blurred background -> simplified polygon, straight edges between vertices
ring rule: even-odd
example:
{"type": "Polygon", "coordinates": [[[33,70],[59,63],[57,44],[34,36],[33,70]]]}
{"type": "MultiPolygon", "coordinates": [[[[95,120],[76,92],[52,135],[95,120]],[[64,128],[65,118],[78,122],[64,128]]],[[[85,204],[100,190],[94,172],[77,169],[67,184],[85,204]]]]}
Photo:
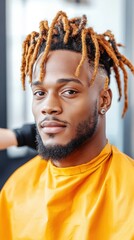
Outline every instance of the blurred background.
{"type": "MultiPolygon", "coordinates": [[[[38,31],[39,22],[46,18],[50,22],[58,11],[61,10],[65,11],[69,17],[80,16],[85,13],[88,18],[88,25],[93,28],[97,33],[102,33],[108,29],[112,30],[118,43],[124,43],[125,47],[121,50],[134,64],[134,29],[133,25],[134,21],[134,0],[53,0],[0,0],[0,127],[16,128],[21,127],[24,123],[28,123],[34,122],[31,109],[31,104],[32,98],[29,85],[26,92],[22,90],[20,79],[20,66],[21,60],[22,42],[26,36],[28,34],[34,30],[38,31]]],[[[107,115],[107,138],[122,151],[134,158],[134,92],[134,80],[130,73],[129,80],[129,109],[124,119],[121,118],[123,104],[123,100],[118,104],[118,94],[114,78],[111,79],[111,86],[113,93],[113,101],[112,106],[107,115]]],[[[27,148],[28,147],[18,148],[13,147],[5,151],[0,151],[0,189],[13,171],[30,159],[35,156],[35,152],[27,148]]]]}

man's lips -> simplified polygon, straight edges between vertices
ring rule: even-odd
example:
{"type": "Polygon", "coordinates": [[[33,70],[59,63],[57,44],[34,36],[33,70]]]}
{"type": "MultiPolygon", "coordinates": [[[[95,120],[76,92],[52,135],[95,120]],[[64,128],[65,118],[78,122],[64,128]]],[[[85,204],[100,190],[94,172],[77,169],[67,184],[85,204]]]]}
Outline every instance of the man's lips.
{"type": "Polygon", "coordinates": [[[58,121],[45,121],[41,123],[41,127],[44,133],[49,134],[53,134],[51,133],[55,134],[53,133],[58,133],[64,130],[66,126],[66,124],[62,122],[58,121]]]}

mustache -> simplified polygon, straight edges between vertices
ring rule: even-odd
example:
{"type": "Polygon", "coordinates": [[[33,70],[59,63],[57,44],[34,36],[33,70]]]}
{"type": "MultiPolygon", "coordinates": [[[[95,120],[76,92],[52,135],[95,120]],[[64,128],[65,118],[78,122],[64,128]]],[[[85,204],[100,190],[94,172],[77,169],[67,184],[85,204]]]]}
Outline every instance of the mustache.
{"type": "Polygon", "coordinates": [[[63,120],[61,120],[53,116],[49,117],[51,116],[47,116],[39,122],[39,126],[41,126],[44,122],[49,121],[55,121],[66,125],[69,123],[67,121],[63,120]]]}

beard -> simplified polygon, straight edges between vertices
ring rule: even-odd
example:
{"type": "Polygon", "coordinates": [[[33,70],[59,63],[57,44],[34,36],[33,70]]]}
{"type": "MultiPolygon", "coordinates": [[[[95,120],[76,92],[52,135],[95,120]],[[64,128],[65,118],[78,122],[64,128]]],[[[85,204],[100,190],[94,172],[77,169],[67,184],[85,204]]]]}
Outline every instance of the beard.
{"type": "Polygon", "coordinates": [[[65,145],[53,145],[55,146],[49,145],[45,146],[45,144],[43,144],[42,140],[39,134],[38,130],[36,130],[37,132],[36,137],[38,153],[46,160],[51,159],[52,161],[55,160],[61,160],[67,157],[68,156],[89,140],[91,139],[94,134],[95,133],[98,121],[97,108],[97,103],[93,114],[84,121],[78,124],[76,131],[76,136],[65,145]]]}

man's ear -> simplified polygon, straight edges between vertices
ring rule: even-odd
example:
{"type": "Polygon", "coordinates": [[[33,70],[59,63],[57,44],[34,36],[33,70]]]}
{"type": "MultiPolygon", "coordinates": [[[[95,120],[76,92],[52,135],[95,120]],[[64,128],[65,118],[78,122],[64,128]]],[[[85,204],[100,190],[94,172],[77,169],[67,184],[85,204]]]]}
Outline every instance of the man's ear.
{"type": "Polygon", "coordinates": [[[99,111],[102,115],[102,108],[104,112],[107,112],[111,105],[112,101],[112,92],[110,88],[105,89],[107,90],[102,89],[100,93],[99,109],[99,111]]]}

